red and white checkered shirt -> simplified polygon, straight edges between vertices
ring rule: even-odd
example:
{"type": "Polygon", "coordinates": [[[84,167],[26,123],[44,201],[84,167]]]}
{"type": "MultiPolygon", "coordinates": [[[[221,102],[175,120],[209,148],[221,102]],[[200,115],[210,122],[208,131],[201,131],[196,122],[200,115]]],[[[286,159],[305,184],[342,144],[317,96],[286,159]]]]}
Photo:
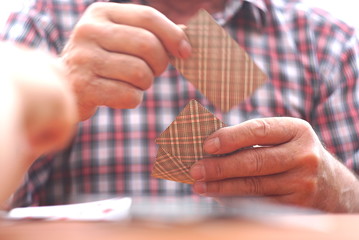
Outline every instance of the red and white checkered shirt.
{"type": "MultiPolygon", "coordinates": [[[[61,152],[40,158],[32,167],[24,183],[15,196],[14,206],[61,204],[88,194],[149,195],[192,195],[190,185],[152,178],[150,174],[156,154],[155,138],[168,126],[191,99],[196,99],[228,125],[234,125],[252,118],[279,116],[290,116],[304,119],[311,124],[327,149],[334,154],[350,168],[359,171],[359,54],[358,43],[354,29],[319,9],[310,8],[298,0],[229,0],[224,12],[215,15],[216,19],[249,54],[260,68],[268,75],[268,82],[248,99],[226,114],[221,113],[170,65],[164,74],[155,80],[153,87],[146,92],[143,102],[138,108],[130,110],[116,110],[102,106],[92,118],[79,124],[77,134],[68,148],[61,152]]],[[[38,48],[45,48],[54,53],[60,53],[77,21],[86,8],[97,0],[37,0],[20,12],[12,14],[0,38],[21,43],[38,48]]]]}

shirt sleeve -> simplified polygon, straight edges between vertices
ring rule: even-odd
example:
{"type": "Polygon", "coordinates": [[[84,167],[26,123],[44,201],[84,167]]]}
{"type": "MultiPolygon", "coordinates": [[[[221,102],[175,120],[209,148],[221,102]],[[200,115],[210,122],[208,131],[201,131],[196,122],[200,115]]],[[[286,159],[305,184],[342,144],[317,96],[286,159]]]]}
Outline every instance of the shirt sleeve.
{"type": "Polygon", "coordinates": [[[30,47],[44,49],[53,53],[58,54],[63,49],[63,36],[59,28],[60,25],[55,23],[59,18],[60,11],[56,12],[53,3],[48,3],[52,1],[49,1],[38,0],[24,7],[21,11],[11,13],[4,27],[0,33],[0,40],[13,42],[30,47]]]}
{"type": "Polygon", "coordinates": [[[318,134],[322,139],[327,149],[334,154],[348,167],[359,173],[359,72],[359,44],[357,34],[352,30],[347,30],[328,37],[324,47],[319,47],[318,56],[320,60],[320,73],[323,80],[318,91],[318,102],[314,116],[315,122],[314,126],[318,134]]]}

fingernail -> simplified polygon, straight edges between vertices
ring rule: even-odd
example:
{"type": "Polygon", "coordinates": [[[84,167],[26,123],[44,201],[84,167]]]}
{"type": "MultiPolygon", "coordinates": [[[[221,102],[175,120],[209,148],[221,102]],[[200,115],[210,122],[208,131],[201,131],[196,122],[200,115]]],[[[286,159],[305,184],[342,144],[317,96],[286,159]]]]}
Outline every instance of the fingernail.
{"type": "Polygon", "coordinates": [[[205,182],[195,182],[193,186],[193,190],[198,194],[205,194],[207,191],[207,187],[205,182]]]}
{"type": "Polygon", "coordinates": [[[202,163],[198,163],[193,166],[192,167],[190,171],[190,174],[192,178],[198,181],[204,180],[205,172],[205,171],[204,167],[202,163]]]}
{"type": "Polygon", "coordinates": [[[210,139],[204,143],[204,151],[207,153],[216,153],[220,148],[220,142],[218,137],[210,139]]]}
{"type": "Polygon", "coordinates": [[[183,40],[180,42],[179,49],[179,53],[180,57],[185,59],[189,57],[191,55],[192,49],[191,45],[190,44],[187,40],[183,40]]]}

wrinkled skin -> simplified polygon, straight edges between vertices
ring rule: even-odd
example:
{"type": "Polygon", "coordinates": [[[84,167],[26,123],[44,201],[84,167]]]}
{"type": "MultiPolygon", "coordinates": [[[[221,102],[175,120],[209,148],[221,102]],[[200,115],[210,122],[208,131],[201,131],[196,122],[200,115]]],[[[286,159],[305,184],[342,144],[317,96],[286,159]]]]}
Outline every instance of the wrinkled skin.
{"type": "Polygon", "coordinates": [[[254,119],[234,126],[221,129],[209,136],[204,145],[204,150],[208,153],[222,156],[205,159],[200,161],[193,166],[191,170],[192,177],[197,180],[193,187],[195,192],[203,195],[216,197],[220,199],[224,197],[238,197],[251,196],[279,203],[289,204],[320,209],[326,211],[341,212],[356,211],[355,197],[358,192],[358,185],[356,177],[330,154],[322,145],[312,128],[306,121],[293,118],[282,117],[277,118],[254,119]]]}
{"type": "MultiPolygon", "coordinates": [[[[325,149],[308,123],[301,120],[290,118],[270,118],[253,120],[217,131],[207,141],[204,147],[207,152],[213,154],[226,154],[225,156],[206,159],[195,165],[190,173],[197,181],[194,185],[194,191],[200,194],[219,198],[228,197],[254,196],[282,203],[311,207],[334,212],[352,212],[358,210],[359,185],[355,176],[329,153],[325,149]],[[255,145],[263,146],[238,151],[240,149],[255,145]]],[[[114,108],[133,108],[142,102],[143,92],[152,85],[154,77],[160,75],[165,69],[171,56],[186,58],[191,55],[191,48],[182,29],[176,24],[185,24],[192,15],[201,7],[213,12],[223,8],[224,0],[182,0],[148,0],[149,4],[163,12],[161,13],[150,7],[130,4],[96,3],[89,7],[76,26],[60,57],[61,62],[65,65],[65,75],[75,93],[80,120],[85,120],[93,115],[97,107],[102,105],[114,108]]]]}
{"type": "Polygon", "coordinates": [[[67,76],[74,90],[77,97],[80,119],[84,120],[92,116],[98,106],[103,105],[114,108],[133,108],[141,103],[144,91],[152,85],[154,77],[160,75],[166,68],[169,62],[169,56],[184,58],[190,56],[191,48],[182,29],[153,8],[130,4],[102,3],[95,3],[89,7],[75,28],[70,39],[62,53],[61,58],[67,67],[67,76]]]}

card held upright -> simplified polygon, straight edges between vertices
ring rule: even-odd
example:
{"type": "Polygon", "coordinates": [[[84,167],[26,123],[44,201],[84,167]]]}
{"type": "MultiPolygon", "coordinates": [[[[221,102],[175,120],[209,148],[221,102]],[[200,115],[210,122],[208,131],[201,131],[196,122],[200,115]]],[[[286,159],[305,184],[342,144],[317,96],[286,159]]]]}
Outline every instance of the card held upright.
{"type": "Polygon", "coordinates": [[[199,160],[207,156],[203,150],[203,143],[208,136],[217,130],[225,126],[225,124],[195,100],[191,100],[170,126],[156,139],[156,143],[159,145],[156,160],[153,167],[152,176],[155,177],[179,182],[191,184],[194,182],[189,173],[191,166],[199,160]]]}

